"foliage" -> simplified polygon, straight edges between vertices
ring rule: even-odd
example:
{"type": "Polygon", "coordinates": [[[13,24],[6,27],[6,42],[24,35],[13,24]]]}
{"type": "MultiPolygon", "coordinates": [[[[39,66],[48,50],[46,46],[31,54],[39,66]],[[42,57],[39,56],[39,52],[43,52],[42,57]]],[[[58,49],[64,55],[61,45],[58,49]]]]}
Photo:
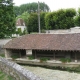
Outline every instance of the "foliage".
{"type": "Polygon", "coordinates": [[[20,10],[19,6],[14,6],[13,9],[16,17],[22,14],[20,14],[20,10]]]}
{"type": "Polygon", "coordinates": [[[0,2],[0,38],[5,38],[3,37],[11,36],[15,31],[15,16],[13,10],[13,5],[12,0],[6,0],[2,1],[2,0],[0,2]]]}
{"type": "Polygon", "coordinates": [[[16,19],[17,21],[19,17],[20,18],[24,20],[26,26],[27,26],[27,22],[30,15],[28,12],[25,12],[20,15],[16,17],[16,19]]]}
{"type": "Polygon", "coordinates": [[[80,26],[80,16],[76,16],[75,19],[75,26],[80,26]]]}
{"type": "MultiPolygon", "coordinates": [[[[38,14],[36,13],[31,13],[29,18],[28,19],[27,28],[29,33],[34,32],[38,32],[39,31],[38,28],[38,14]]],[[[40,13],[40,19],[41,31],[45,29],[45,17],[46,13],[45,12],[41,12],[43,13],[40,13]]]]}
{"type": "Polygon", "coordinates": [[[40,61],[45,62],[50,59],[46,57],[42,57],[41,56],[40,61]]]}
{"type": "Polygon", "coordinates": [[[18,28],[18,34],[21,35],[22,33],[21,28],[18,28]]]}
{"type": "MultiPolygon", "coordinates": [[[[55,26],[55,21],[53,21],[53,14],[55,16],[56,13],[54,12],[49,12],[51,13],[47,13],[45,16],[45,25],[47,30],[50,29],[48,30],[53,29],[55,28],[51,26],[55,26]]],[[[57,18],[57,17],[56,16],[56,18],[57,18]]]]}
{"type": "MultiPolygon", "coordinates": [[[[23,4],[19,6],[14,6],[14,11],[16,16],[20,15],[25,12],[27,11],[29,13],[33,13],[37,12],[38,8],[38,3],[34,2],[31,3],[23,4]]],[[[48,5],[43,2],[44,3],[40,2],[39,5],[40,3],[40,11],[42,12],[46,12],[50,11],[50,9],[48,5]]]]}
{"type": "Polygon", "coordinates": [[[46,12],[42,12],[41,14],[40,12],[40,25],[41,31],[44,31],[46,29],[45,26],[45,16],[47,13],[46,12]]]}
{"type": "Polygon", "coordinates": [[[70,58],[66,58],[67,63],[68,62],[71,62],[71,59],[70,58]]]}
{"type": "Polygon", "coordinates": [[[4,73],[0,71],[0,79],[3,80],[14,80],[16,79],[11,76],[7,75],[4,73]]]}
{"type": "Polygon", "coordinates": [[[27,57],[31,60],[35,58],[33,56],[29,56],[27,57]]]}
{"type": "Polygon", "coordinates": [[[11,55],[12,60],[13,59],[16,59],[20,57],[19,55],[15,54],[11,55]]]}
{"type": "Polygon", "coordinates": [[[34,32],[38,32],[38,18],[37,13],[31,13],[29,18],[28,21],[27,25],[27,29],[29,33],[34,32]]]}
{"type": "Polygon", "coordinates": [[[0,54],[1,57],[5,57],[5,54],[1,53],[0,54]]]}
{"type": "Polygon", "coordinates": [[[76,13],[75,9],[62,9],[60,10],[46,14],[45,19],[46,30],[47,29],[69,29],[70,27],[74,27],[74,19],[73,18],[76,14],[76,13]]]}
{"type": "Polygon", "coordinates": [[[74,68],[71,69],[73,70],[80,73],[80,64],[78,67],[74,68]]]}
{"type": "Polygon", "coordinates": [[[75,21],[75,26],[80,26],[80,9],[79,7],[77,14],[74,19],[75,21]]]}
{"type": "MultiPolygon", "coordinates": [[[[60,67],[59,66],[55,68],[55,69],[58,69],[58,70],[69,71],[69,72],[77,72],[77,73],[80,73],[80,65],[76,67],[60,67]]],[[[53,69],[54,69],[54,68],[53,69]]]]}
{"type": "Polygon", "coordinates": [[[21,28],[18,28],[16,32],[16,34],[21,35],[19,36],[27,34],[27,30],[25,28],[23,32],[22,32],[21,28]]]}
{"type": "Polygon", "coordinates": [[[69,58],[61,58],[60,61],[64,63],[69,62],[71,62],[71,59],[69,58]]]}
{"type": "Polygon", "coordinates": [[[27,30],[25,28],[23,32],[22,31],[22,35],[23,35],[27,34],[27,30]]]}

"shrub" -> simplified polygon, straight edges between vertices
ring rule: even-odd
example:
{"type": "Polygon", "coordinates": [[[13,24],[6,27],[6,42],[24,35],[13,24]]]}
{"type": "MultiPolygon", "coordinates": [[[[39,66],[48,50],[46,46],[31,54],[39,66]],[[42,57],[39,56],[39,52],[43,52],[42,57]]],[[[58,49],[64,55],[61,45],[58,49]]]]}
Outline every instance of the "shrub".
{"type": "Polygon", "coordinates": [[[46,62],[48,59],[49,61],[49,58],[43,57],[41,58],[40,59],[40,60],[46,62]]]}
{"type": "Polygon", "coordinates": [[[34,56],[29,56],[27,57],[31,60],[34,59],[34,56]]]}
{"type": "Polygon", "coordinates": [[[70,58],[66,58],[67,63],[68,62],[71,62],[71,59],[70,58]]]}
{"type": "Polygon", "coordinates": [[[5,54],[1,53],[3,54],[0,54],[1,57],[5,57],[5,54]]]}
{"type": "Polygon", "coordinates": [[[64,63],[67,62],[71,62],[71,59],[69,58],[61,58],[60,61],[64,63]]]}
{"type": "Polygon", "coordinates": [[[66,62],[66,59],[65,58],[61,58],[60,61],[64,63],[66,62]]]}
{"type": "Polygon", "coordinates": [[[16,59],[19,58],[19,55],[12,55],[11,57],[12,59],[16,59]]]}

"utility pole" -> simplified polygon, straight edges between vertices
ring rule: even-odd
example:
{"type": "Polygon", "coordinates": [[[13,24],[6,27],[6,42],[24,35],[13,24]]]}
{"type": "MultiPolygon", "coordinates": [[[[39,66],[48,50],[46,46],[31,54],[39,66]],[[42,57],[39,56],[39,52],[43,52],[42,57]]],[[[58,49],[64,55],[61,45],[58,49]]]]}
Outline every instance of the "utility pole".
{"type": "Polygon", "coordinates": [[[38,3],[38,23],[39,33],[41,33],[40,26],[40,11],[39,0],[38,3]]]}

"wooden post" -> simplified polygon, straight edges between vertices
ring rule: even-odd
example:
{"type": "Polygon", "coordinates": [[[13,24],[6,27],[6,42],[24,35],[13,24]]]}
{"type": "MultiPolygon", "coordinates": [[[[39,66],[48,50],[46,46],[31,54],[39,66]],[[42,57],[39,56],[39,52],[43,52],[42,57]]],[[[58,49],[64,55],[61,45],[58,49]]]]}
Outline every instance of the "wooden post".
{"type": "Polygon", "coordinates": [[[53,52],[53,58],[55,61],[55,52],[53,52]]]}
{"type": "Polygon", "coordinates": [[[36,58],[36,50],[35,52],[35,60],[36,58]]]}
{"type": "Polygon", "coordinates": [[[77,56],[75,52],[75,62],[77,62],[77,56]]]}
{"type": "Polygon", "coordinates": [[[19,49],[20,59],[21,57],[21,53],[19,49]]]}

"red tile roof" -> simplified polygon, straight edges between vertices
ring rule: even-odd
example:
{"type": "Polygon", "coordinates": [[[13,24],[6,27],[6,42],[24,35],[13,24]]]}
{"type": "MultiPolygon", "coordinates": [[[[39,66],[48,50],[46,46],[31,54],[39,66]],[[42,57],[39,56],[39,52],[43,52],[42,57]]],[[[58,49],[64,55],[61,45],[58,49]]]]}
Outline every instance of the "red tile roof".
{"type": "Polygon", "coordinates": [[[16,26],[25,26],[25,23],[23,19],[19,18],[16,22],[16,26]]]}
{"type": "Polygon", "coordinates": [[[18,38],[16,38],[7,43],[4,47],[4,48],[11,49],[32,49],[47,50],[80,50],[80,33],[77,33],[73,34],[28,34],[18,38]]]}

